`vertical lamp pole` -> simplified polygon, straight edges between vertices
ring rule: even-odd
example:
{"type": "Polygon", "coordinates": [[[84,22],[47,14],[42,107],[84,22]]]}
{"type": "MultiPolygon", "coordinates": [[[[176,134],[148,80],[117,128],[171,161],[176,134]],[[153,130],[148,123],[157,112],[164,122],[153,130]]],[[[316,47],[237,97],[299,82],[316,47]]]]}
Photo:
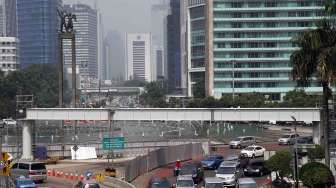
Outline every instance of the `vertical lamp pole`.
{"type": "Polygon", "coordinates": [[[295,184],[295,188],[298,188],[299,187],[298,176],[298,160],[297,145],[297,121],[295,117],[293,116],[290,117],[294,120],[294,127],[295,135],[294,140],[295,138],[294,153],[294,172],[295,184]]]}

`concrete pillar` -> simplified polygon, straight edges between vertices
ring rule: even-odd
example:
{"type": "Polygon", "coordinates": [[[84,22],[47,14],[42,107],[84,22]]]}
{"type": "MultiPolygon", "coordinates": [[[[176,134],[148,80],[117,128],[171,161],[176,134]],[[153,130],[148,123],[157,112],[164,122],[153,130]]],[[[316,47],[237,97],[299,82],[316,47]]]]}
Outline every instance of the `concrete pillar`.
{"type": "Polygon", "coordinates": [[[324,135],[320,133],[322,133],[321,127],[321,123],[319,122],[313,122],[312,128],[313,130],[313,140],[314,144],[322,144],[321,141],[321,136],[324,135]]]}
{"type": "Polygon", "coordinates": [[[34,121],[28,120],[26,121],[22,121],[22,154],[21,159],[31,160],[33,159],[32,146],[32,133],[31,128],[32,130],[32,125],[34,121]]]}

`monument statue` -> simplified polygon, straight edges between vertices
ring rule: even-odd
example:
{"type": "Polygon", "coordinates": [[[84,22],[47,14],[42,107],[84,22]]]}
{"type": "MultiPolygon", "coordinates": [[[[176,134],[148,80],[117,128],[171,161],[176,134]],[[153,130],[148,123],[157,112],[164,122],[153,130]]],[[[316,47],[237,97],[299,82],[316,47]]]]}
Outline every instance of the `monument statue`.
{"type": "Polygon", "coordinates": [[[76,18],[76,17],[77,16],[71,13],[68,13],[64,11],[60,10],[58,10],[58,14],[61,20],[60,29],[59,31],[62,33],[72,33],[74,31],[73,26],[74,26],[73,22],[78,20],[76,18]]]}

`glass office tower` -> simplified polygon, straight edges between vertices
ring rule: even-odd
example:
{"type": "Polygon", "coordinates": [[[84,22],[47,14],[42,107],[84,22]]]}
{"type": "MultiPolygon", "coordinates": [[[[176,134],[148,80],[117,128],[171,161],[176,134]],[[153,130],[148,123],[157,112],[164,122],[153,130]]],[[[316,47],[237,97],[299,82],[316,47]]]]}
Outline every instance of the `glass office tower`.
{"type": "Polygon", "coordinates": [[[18,33],[18,37],[20,41],[20,60],[21,66],[25,67],[30,64],[45,64],[50,63],[54,64],[58,62],[58,39],[59,17],[56,10],[61,8],[62,2],[61,0],[17,0],[18,33]]]}
{"type": "MultiPolygon", "coordinates": [[[[236,94],[257,92],[261,92],[275,100],[279,100],[285,93],[294,89],[296,85],[291,78],[290,54],[298,48],[292,43],[292,38],[299,35],[304,31],[315,27],[317,22],[323,16],[324,6],[324,0],[267,0],[188,0],[188,21],[190,37],[188,41],[189,45],[188,71],[189,85],[189,95],[192,95],[192,88],[199,80],[204,81],[207,96],[211,96],[220,97],[224,94],[236,94]]],[[[317,83],[313,83],[305,90],[308,92],[320,92],[321,89],[317,83]]]]}

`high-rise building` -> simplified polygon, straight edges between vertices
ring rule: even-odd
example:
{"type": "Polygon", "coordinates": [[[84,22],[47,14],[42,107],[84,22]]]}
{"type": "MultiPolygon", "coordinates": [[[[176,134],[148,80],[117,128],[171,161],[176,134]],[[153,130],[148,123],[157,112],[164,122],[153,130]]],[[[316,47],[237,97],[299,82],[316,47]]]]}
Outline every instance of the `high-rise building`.
{"type": "MultiPolygon", "coordinates": [[[[72,13],[76,15],[77,19],[74,23],[74,27],[76,40],[76,63],[79,69],[80,76],[94,78],[98,79],[98,45],[97,22],[98,24],[97,15],[97,11],[89,6],[84,4],[74,4],[72,5],[64,5],[64,10],[72,13]]],[[[65,55],[64,60],[66,66],[71,66],[71,41],[65,41],[64,44],[65,55]]]]}
{"type": "Polygon", "coordinates": [[[59,61],[58,38],[58,32],[60,21],[57,11],[59,9],[61,9],[62,1],[60,0],[17,0],[17,7],[18,29],[18,36],[20,43],[20,60],[21,66],[25,67],[30,64],[46,64],[48,63],[55,64],[59,61]]]}
{"type": "Polygon", "coordinates": [[[126,76],[125,74],[126,70],[125,71],[126,66],[125,55],[125,43],[123,38],[121,34],[117,31],[109,31],[106,36],[105,40],[109,45],[111,49],[109,53],[110,53],[110,61],[109,61],[107,66],[109,71],[107,79],[120,81],[121,80],[125,80],[126,76]]]}
{"type": "MultiPolygon", "coordinates": [[[[106,65],[104,65],[104,53],[104,40],[103,42],[104,34],[104,27],[103,22],[102,15],[96,7],[97,13],[98,22],[97,26],[98,42],[97,40],[98,50],[98,78],[101,80],[106,80],[106,65]]],[[[96,6],[97,8],[97,5],[96,6]]]]}
{"type": "Polygon", "coordinates": [[[181,88],[181,32],[180,15],[180,11],[181,1],[179,0],[170,0],[170,13],[167,17],[167,72],[168,88],[169,92],[174,92],[181,88]]]}
{"type": "Polygon", "coordinates": [[[180,36],[181,36],[180,40],[181,44],[180,51],[181,49],[181,84],[182,94],[184,94],[184,96],[187,92],[187,60],[188,56],[187,51],[187,38],[188,40],[187,33],[187,15],[188,11],[187,7],[188,2],[185,0],[183,0],[179,3],[181,3],[180,8],[180,23],[181,27],[180,32],[181,32],[180,36]]]}
{"type": "Polygon", "coordinates": [[[0,36],[15,37],[17,36],[17,25],[16,6],[16,0],[0,0],[0,36]]]}
{"type": "MultiPolygon", "coordinates": [[[[312,1],[310,0],[286,0],[282,1],[274,0],[245,0],[243,1],[231,0],[220,1],[216,0],[188,0],[188,7],[188,93],[192,96],[192,89],[195,83],[201,83],[205,84],[206,95],[211,96],[220,97],[224,94],[238,94],[255,92],[259,92],[275,100],[280,100],[285,93],[294,89],[296,84],[291,79],[291,73],[290,56],[292,52],[298,48],[291,42],[292,38],[311,28],[315,27],[315,23],[320,19],[323,14],[324,9],[323,0],[312,1]]],[[[312,83],[306,90],[308,92],[321,92],[320,85],[316,83],[312,83]]]]}
{"type": "Polygon", "coordinates": [[[154,46],[153,49],[153,51],[155,55],[154,57],[155,59],[154,63],[156,64],[156,69],[157,79],[164,79],[165,75],[165,74],[164,70],[165,72],[164,57],[164,51],[162,46],[154,46]]]}
{"type": "Polygon", "coordinates": [[[112,58],[111,54],[112,50],[111,51],[111,46],[107,40],[105,39],[103,43],[103,48],[102,71],[102,75],[105,79],[106,80],[111,80],[112,76],[112,72],[111,70],[113,69],[112,64],[112,58]]]}
{"type": "Polygon", "coordinates": [[[6,72],[13,71],[17,70],[19,67],[19,42],[17,38],[15,37],[0,37],[0,70],[6,73],[6,72]]]}
{"type": "Polygon", "coordinates": [[[131,79],[148,81],[148,82],[156,80],[156,68],[151,61],[151,34],[149,33],[127,33],[126,36],[126,56],[127,60],[126,71],[126,75],[127,80],[133,80],[131,79]]]}

